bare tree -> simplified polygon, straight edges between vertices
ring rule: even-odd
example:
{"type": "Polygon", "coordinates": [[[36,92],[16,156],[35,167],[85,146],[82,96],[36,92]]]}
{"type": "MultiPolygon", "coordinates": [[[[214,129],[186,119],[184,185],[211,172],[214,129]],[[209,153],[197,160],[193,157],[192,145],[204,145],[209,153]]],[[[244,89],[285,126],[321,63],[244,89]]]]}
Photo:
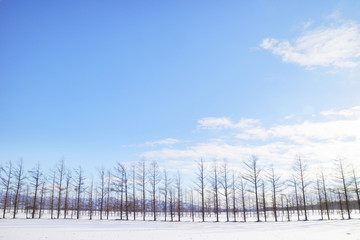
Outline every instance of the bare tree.
{"type": "Polygon", "coordinates": [[[100,220],[102,220],[103,214],[103,210],[105,194],[106,190],[105,185],[105,170],[102,166],[102,168],[98,170],[98,172],[100,180],[99,190],[100,192],[100,220]]]}
{"type": "Polygon", "coordinates": [[[202,158],[201,159],[198,163],[197,161],[197,170],[198,170],[196,174],[197,182],[195,183],[198,191],[201,197],[201,210],[202,220],[204,223],[205,219],[205,196],[206,178],[206,170],[205,165],[202,158]]]}
{"type": "Polygon", "coordinates": [[[169,205],[170,209],[170,216],[171,222],[173,222],[174,212],[174,193],[172,188],[170,188],[169,191],[169,201],[170,207],[169,205]]]}
{"type": "Polygon", "coordinates": [[[65,165],[63,157],[58,164],[57,168],[58,176],[57,184],[58,188],[58,194],[57,211],[57,219],[59,219],[61,210],[62,196],[63,186],[62,188],[63,179],[66,173],[65,170],[65,165]]]}
{"type": "Polygon", "coordinates": [[[164,220],[167,221],[168,204],[168,194],[170,182],[171,181],[168,176],[166,169],[164,169],[163,174],[164,180],[163,182],[164,184],[162,189],[164,197],[164,220]]]}
{"type": "Polygon", "coordinates": [[[241,176],[240,180],[239,185],[241,193],[242,206],[243,216],[244,222],[246,222],[246,210],[247,212],[246,207],[245,196],[246,186],[246,182],[244,182],[244,180],[241,176]]]}
{"type": "Polygon", "coordinates": [[[120,216],[120,220],[124,219],[123,218],[123,202],[124,184],[124,177],[122,165],[119,163],[118,163],[115,169],[113,185],[114,185],[114,191],[117,193],[118,199],[120,198],[119,206],[120,216]],[[119,196],[120,194],[120,197],[119,196]]]}
{"type": "Polygon", "coordinates": [[[223,196],[224,194],[225,200],[226,220],[228,223],[229,221],[229,187],[228,180],[229,182],[228,175],[227,163],[224,159],[222,166],[221,167],[221,178],[220,183],[224,191],[223,196]]]}
{"type": "Polygon", "coordinates": [[[85,190],[84,186],[84,182],[86,178],[84,177],[82,168],[80,165],[75,171],[76,176],[75,181],[76,200],[76,207],[77,213],[76,218],[78,219],[80,218],[81,202],[81,195],[85,190]]]}
{"type": "Polygon", "coordinates": [[[24,207],[23,205],[23,209],[25,209],[26,215],[26,219],[28,219],[29,209],[30,205],[29,207],[30,203],[29,205],[29,186],[27,183],[26,187],[25,196],[23,201],[24,207]]]}
{"type": "Polygon", "coordinates": [[[302,195],[303,206],[305,219],[303,220],[307,221],[308,219],[306,205],[307,207],[306,196],[306,188],[309,184],[309,181],[308,183],[306,173],[307,169],[307,165],[300,155],[299,154],[296,158],[294,165],[294,167],[295,175],[299,182],[302,195]]]}
{"type": "Polygon", "coordinates": [[[272,192],[272,205],[275,222],[279,221],[278,220],[277,215],[277,195],[280,191],[280,188],[282,188],[283,184],[279,175],[276,174],[274,169],[273,166],[267,176],[268,178],[269,183],[270,181],[272,192]]]}
{"type": "Polygon", "coordinates": [[[63,180],[65,176],[66,172],[65,171],[65,165],[64,158],[62,158],[59,163],[57,167],[58,177],[57,184],[58,190],[58,194],[57,211],[57,217],[59,220],[61,210],[62,192],[64,190],[62,186],[63,180]]]}
{"type": "Polygon", "coordinates": [[[14,170],[14,177],[16,182],[15,185],[15,194],[14,205],[13,214],[13,218],[15,218],[18,210],[18,207],[21,190],[22,185],[25,178],[25,176],[23,166],[23,160],[21,159],[14,170]]]}
{"type": "Polygon", "coordinates": [[[38,163],[30,172],[30,178],[32,179],[31,184],[34,188],[34,194],[32,208],[32,216],[33,220],[35,218],[35,214],[37,207],[37,197],[39,186],[40,188],[42,173],[40,168],[40,164],[38,163]]]}
{"type": "Polygon", "coordinates": [[[56,172],[54,169],[52,172],[52,187],[51,194],[50,207],[50,211],[51,219],[53,219],[54,208],[55,194],[55,186],[56,176],[56,172]]]}
{"type": "Polygon", "coordinates": [[[107,179],[106,196],[106,218],[109,219],[110,206],[111,190],[111,178],[112,174],[110,169],[108,169],[107,172],[107,179]]]}
{"type": "Polygon", "coordinates": [[[19,217],[19,211],[32,218],[41,217],[44,211],[50,211],[52,219],[56,217],[55,213],[64,213],[64,218],[74,217],[79,218],[82,213],[92,219],[98,214],[96,210],[100,210],[100,220],[105,212],[108,219],[111,214],[118,215],[119,209],[123,219],[128,219],[128,214],[142,215],[144,220],[149,209],[155,222],[164,211],[165,221],[180,221],[184,217],[191,217],[193,222],[196,216],[201,216],[204,222],[206,213],[208,218],[215,216],[216,221],[220,221],[221,214],[226,215],[226,221],[230,221],[232,213],[235,221],[242,218],[241,211],[245,222],[249,217],[257,217],[258,221],[268,221],[270,215],[274,217],[275,222],[290,220],[290,215],[297,215],[298,220],[307,220],[310,214],[318,213],[321,219],[330,219],[330,213],[335,213],[346,219],[350,218],[351,210],[360,207],[360,192],[358,188],[358,177],[355,169],[347,166],[346,161],[340,158],[336,160],[335,181],[329,184],[322,171],[317,174],[314,182],[310,181],[306,163],[298,156],[295,161],[291,178],[286,186],[273,167],[266,171],[259,168],[257,156],[252,156],[249,160],[244,162],[244,174],[237,176],[235,172],[229,175],[228,162],[210,165],[211,170],[207,172],[203,160],[197,162],[196,177],[196,189],[185,188],[179,171],[175,176],[172,183],[166,170],[161,171],[156,161],[150,162],[147,167],[144,161],[132,165],[132,169],[126,169],[127,165],[118,163],[113,174],[102,169],[98,172],[99,184],[89,180],[89,185],[85,184],[85,179],[81,166],[72,174],[68,169],[63,169],[64,175],[61,180],[61,162],[46,180],[39,164],[35,165],[30,171],[24,172],[22,160],[16,165],[9,164],[0,166],[0,194],[3,219],[11,211],[13,217],[19,217]],[[292,186],[288,191],[284,191],[287,186],[292,186]],[[118,193],[115,199],[114,191],[118,193]],[[196,190],[199,194],[192,192],[196,190]],[[27,179],[25,173],[29,175],[27,179]]]}
{"type": "Polygon", "coordinates": [[[316,184],[316,190],[318,195],[319,209],[320,207],[321,218],[323,221],[323,212],[322,197],[321,193],[322,191],[320,183],[320,181],[319,177],[317,177],[316,184]]]}
{"type": "Polygon", "coordinates": [[[65,187],[65,191],[64,208],[64,219],[68,218],[67,217],[67,215],[69,208],[69,198],[71,183],[72,177],[70,169],[69,168],[66,172],[65,187]]]}
{"type": "Polygon", "coordinates": [[[321,171],[321,183],[324,196],[325,206],[327,214],[328,220],[330,220],[329,206],[328,202],[328,198],[326,185],[326,181],[323,171],[321,171]]]}
{"type": "Polygon", "coordinates": [[[138,177],[139,181],[138,184],[141,190],[142,194],[142,209],[143,221],[145,221],[146,215],[146,183],[147,177],[146,164],[145,160],[142,160],[138,165],[138,177]]]}
{"type": "Polygon", "coordinates": [[[254,155],[252,155],[249,159],[249,160],[244,162],[244,164],[246,172],[244,176],[243,176],[245,180],[246,180],[251,184],[253,185],[253,189],[252,191],[255,195],[256,212],[257,216],[257,220],[259,223],[260,219],[259,208],[258,189],[258,187],[260,180],[260,174],[261,170],[258,166],[258,158],[254,155]]]}
{"type": "Polygon", "coordinates": [[[290,212],[289,201],[289,197],[284,194],[283,195],[282,193],[281,198],[283,202],[283,197],[285,197],[286,201],[286,208],[287,216],[287,220],[290,221],[290,212]]]}
{"type": "Polygon", "coordinates": [[[152,161],[150,164],[149,175],[149,182],[151,186],[152,204],[153,216],[153,220],[156,221],[157,210],[156,207],[156,192],[159,182],[160,184],[161,179],[161,175],[159,167],[156,161],[152,161]]]}
{"type": "Polygon", "coordinates": [[[127,170],[124,164],[118,163],[116,169],[116,179],[117,179],[116,183],[117,187],[117,191],[120,192],[121,196],[120,205],[120,219],[122,219],[123,211],[123,205],[124,207],[123,200],[125,194],[125,213],[127,221],[128,219],[128,201],[127,182],[127,170]]]}
{"type": "Polygon", "coordinates": [[[358,208],[360,212],[360,197],[358,183],[358,178],[357,178],[354,166],[352,166],[353,180],[355,187],[355,191],[357,198],[358,208]]]}
{"type": "Polygon", "coordinates": [[[127,221],[129,218],[129,212],[128,195],[128,184],[127,171],[124,165],[123,168],[123,176],[124,186],[125,202],[125,216],[127,221]]]}
{"type": "Polygon", "coordinates": [[[343,193],[344,191],[345,200],[345,204],[348,216],[348,219],[351,219],[350,209],[349,202],[348,188],[347,175],[347,166],[343,159],[342,158],[338,158],[335,162],[335,169],[338,171],[336,175],[337,180],[341,182],[343,193]]]}
{"type": "Polygon", "coordinates": [[[211,177],[211,183],[214,196],[214,209],[216,217],[216,222],[220,221],[219,220],[219,198],[218,183],[219,185],[218,176],[218,170],[217,163],[215,160],[213,163],[213,173],[211,177]]]}
{"type": "Polygon", "coordinates": [[[194,222],[195,215],[194,202],[194,190],[192,189],[190,189],[191,193],[190,191],[190,202],[191,214],[192,222],[194,222]]]}
{"type": "Polygon", "coordinates": [[[92,177],[89,191],[89,219],[92,220],[93,214],[93,190],[94,186],[93,188],[94,182],[92,177]]]}
{"type": "Polygon", "coordinates": [[[135,164],[133,165],[132,166],[132,196],[133,212],[133,220],[136,220],[136,168],[135,164]]]}
{"type": "Polygon", "coordinates": [[[234,222],[236,222],[236,215],[237,211],[235,210],[237,210],[236,203],[237,198],[236,189],[237,189],[235,177],[236,176],[235,171],[232,171],[232,181],[231,185],[232,191],[232,202],[233,208],[232,206],[233,214],[234,222]]]}
{"type": "Polygon", "coordinates": [[[46,195],[45,197],[46,191],[45,182],[46,182],[44,178],[41,184],[40,196],[39,211],[39,219],[40,219],[42,215],[42,211],[44,208],[45,202],[44,204],[45,200],[46,195]]]}
{"type": "Polygon", "coordinates": [[[5,189],[5,194],[3,202],[3,218],[7,217],[6,216],[6,211],[8,206],[9,198],[9,192],[11,189],[11,181],[13,174],[12,170],[13,171],[12,163],[13,162],[9,161],[6,166],[2,168],[3,172],[4,172],[4,176],[1,176],[0,181],[1,179],[1,184],[5,189]]]}
{"type": "MultiPolygon", "coordinates": [[[[292,187],[294,187],[294,191],[296,207],[297,217],[298,221],[300,221],[300,213],[299,200],[298,187],[299,189],[298,184],[298,182],[295,176],[293,175],[292,174],[292,179],[290,180],[289,181],[290,184],[288,184],[292,187]]],[[[282,208],[283,209],[284,209],[283,205],[282,208]]],[[[283,202],[283,199],[282,200],[283,202]]]]}
{"type": "Polygon", "coordinates": [[[266,201],[266,195],[265,190],[266,186],[265,185],[265,181],[262,180],[261,182],[262,192],[263,207],[264,219],[266,223],[267,220],[266,201]]]}
{"type": "Polygon", "coordinates": [[[333,190],[336,191],[338,195],[338,199],[340,211],[342,218],[343,220],[344,218],[343,207],[341,194],[340,192],[340,188],[335,189],[337,190],[333,190]]]}
{"type": "Polygon", "coordinates": [[[181,218],[182,206],[182,180],[180,172],[178,170],[177,175],[175,181],[176,188],[177,192],[177,206],[178,220],[180,223],[181,218]]]}

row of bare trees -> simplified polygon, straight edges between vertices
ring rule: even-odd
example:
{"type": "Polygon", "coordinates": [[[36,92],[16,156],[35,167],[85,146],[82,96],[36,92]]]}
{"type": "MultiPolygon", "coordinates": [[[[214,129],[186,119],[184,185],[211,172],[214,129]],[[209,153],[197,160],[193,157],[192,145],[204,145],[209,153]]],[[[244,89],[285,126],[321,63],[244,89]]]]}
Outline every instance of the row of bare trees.
{"type": "Polygon", "coordinates": [[[1,217],[5,218],[9,215],[14,219],[20,214],[29,218],[40,218],[44,217],[57,218],[87,218],[133,220],[148,220],[180,221],[184,218],[203,221],[248,221],[249,219],[257,221],[280,221],[319,219],[329,219],[334,218],[351,219],[354,213],[360,213],[360,201],[356,169],[340,158],[335,161],[334,168],[330,173],[320,169],[317,173],[309,170],[308,165],[301,156],[296,157],[292,169],[281,175],[280,168],[261,166],[257,156],[253,155],[243,162],[240,168],[233,167],[226,161],[219,162],[215,161],[206,162],[201,159],[195,162],[195,176],[183,176],[180,171],[169,171],[160,167],[156,161],[148,162],[144,160],[134,163],[118,163],[110,169],[98,168],[95,177],[86,177],[81,167],[69,169],[62,158],[51,170],[45,172],[38,163],[30,170],[26,172],[22,159],[15,164],[10,161],[0,165],[0,206],[2,210],[1,217]]]}

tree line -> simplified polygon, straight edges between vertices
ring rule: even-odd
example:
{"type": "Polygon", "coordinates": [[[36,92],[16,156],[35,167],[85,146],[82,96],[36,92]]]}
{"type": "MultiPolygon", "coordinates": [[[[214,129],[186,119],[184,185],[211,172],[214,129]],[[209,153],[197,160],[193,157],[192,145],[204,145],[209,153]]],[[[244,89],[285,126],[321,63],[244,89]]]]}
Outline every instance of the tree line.
{"type": "Polygon", "coordinates": [[[23,161],[3,163],[0,167],[0,196],[1,218],[16,218],[20,213],[27,218],[35,218],[50,217],[51,219],[72,218],[136,220],[146,220],[181,221],[185,219],[193,221],[250,221],[282,221],[318,219],[351,219],[353,214],[360,212],[360,201],[357,170],[341,158],[335,159],[333,171],[325,173],[322,169],[315,173],[309,170],[309,165],[301,156],[297,156],[286,177],[280,175],[276,168],[260,166],[257,155],[253,155],[243,162],[240,169],[230,165],[227,161],[214,161],[206,162],[202,159],[196,161],[192,180],[185,179],[180,171],[170,171],[160,167],[156,161],[148,162],[144,160],[131,163],[118,162],[111,169],[99,168],[95,177],[87,177],[81,166],[70,170],[62,159],[51,169],[44,172],[39,163],[29,170],[25,170],[23,161]]]}

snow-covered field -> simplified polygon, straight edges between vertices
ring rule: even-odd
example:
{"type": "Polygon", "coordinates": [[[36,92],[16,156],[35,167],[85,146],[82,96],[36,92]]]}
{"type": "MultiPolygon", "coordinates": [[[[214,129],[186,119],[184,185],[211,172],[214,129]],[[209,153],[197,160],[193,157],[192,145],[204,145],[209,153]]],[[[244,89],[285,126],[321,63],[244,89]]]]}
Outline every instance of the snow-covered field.
{"type": "Polygon", "coordinates": [[[310,240],[314,239],[319,240],[323,239],[330,240],[349,240],[360,239],[360,219],[348,220],[343,220],[296,222],[251,222],[243,223],[239,222],[219,223],[209,222],[205,223],[197,222],[170,222],[136,221],[102,220],[79,220],[61,219],[57,220],[43,219],[0,219],[0,239],[9,240],[42,240],[46,239],[53,240],[90,240],[125,239],[138,240],[142,239],[151,240],[182,240],[186,239],[201,240],[226,240],[247,239],[278,240],[289,239],[294,240],[301,239],[310,240]]]}

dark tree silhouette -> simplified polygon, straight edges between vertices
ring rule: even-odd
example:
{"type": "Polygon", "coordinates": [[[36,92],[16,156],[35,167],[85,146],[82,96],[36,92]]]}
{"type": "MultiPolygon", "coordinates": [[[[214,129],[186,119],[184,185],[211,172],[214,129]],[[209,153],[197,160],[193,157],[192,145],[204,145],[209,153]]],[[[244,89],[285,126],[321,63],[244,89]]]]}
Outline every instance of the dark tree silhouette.
{"type": "Polygon", "coordinates": [[[72,178],[71,171],[69,168],[66,172],[65,185],[65,191],[64,208],[64,219],[68,218],[67,217],[68,212],[69,208],[69,199],[71,183],[72,178]]]}
{"type": "Polygon", "coordinates": [[[93,216],[93,209],[94,211],[93,206],[94,206],[93,201],[93,190],[94,186],[93,188],[94,182],[92,177],[89,191],[89,219],[92,220],[93,216]]]}
{"type": "Polygon", "coordinates": [[[178,170],[177,175],[175,181],[176,188],[177,192],[177,206],[178,220],[180,223],[181,219],[182,205],[182,180],[180,172],[178,170]]]}
{"type": "Polygon", "coordinates": [[[214,209],[216,218],[216,222],[219,222],[219,198],[218,183],[219,185],[218,176],[218,170],[217,163],[215,160],[213,163],[213,172],[210,178],[211,178],[211,183],[214,196],[214,209]]]}
{"type": "Polygon", "coordinates": [[[21,188],[23,184],[23,182],[26,177],[24,171],[23,164],[23,160],[21,159],[14,170],[15,186],[15,192],[14,203],[13,214],[13,218],[15,219],[18,209],[19,201],[21,190],[21,188]]]}
{"type": "Polygon", "coordinates": [[[139,162],[138,167],[138,180],[139,178],[138,184],[140,189],[142,193],[142,209],[143,221],[145,221],[146,217],[146,189],[147,177],[146,164],[145,160],[143,160],[139,162]]]}
{"type": "Polygon", "coordinates": [[[132,205],[133,211],[133,220],[136,220],[136,209],[137,211],[136,206],[136,168],[135,164],[133,165],[132,166],[132,201],[133,207],[132,205]]]}
{"type": "Polygon", "coordinates": [[[206,171],[205,164],[202,160],[196,163],[196,179],[191,187],[184,185],[181,172],[171,175],[165,170],[163,172],[155,161],[146,166],[145,161],[132,165],[128,172],[125,164],[117,163],[114,168],[114,174],[103,169],[98,172],[97,179],[91,179],[88,183],[80,166],[72,173],[67,169],[63,169],[64,175],[60,181],[61,161],[45,180],[46,173],[42,172],[39,164],[35,165],[30,171],[25,171],[21,160],[16,166],[1,163],[0,170],[0,194],[3,219],[9,211],[13,217],[19,217],[18,212],[22,212],[27,217],[35,218],[37,213],[40,219],[47,210],[52,218],[56,218],[58,213],[64,213],[64,218],[81,218],[81,214],[85,215],[92,219],[99,215],[101,220],[106,212],[106,219],[113,215],[128,220],[128,214],[133,214],[134,220],[138,214],[144,217],[151,211],[154,221],[158,220],[160,215],[164,217],[165,221],[180,221],[184,217],[191,217],[192,222],[196,220],[196,216],[205,222],[205,213],[215,221],[221,221],[220,215],[224,214],[224,221],[228,222],[233,214],[233,220],[237,221],[241,212],[245,223],[249,217],[259,220],[269,221],[269,210],[276,223],[281,215],[283,221],[290,220],[290,215],[297,215],[298,220],[307,220],[310,213],[313,217],[317,214],[319,219],[330,218],[330,213],[341,215],[341,218],[349,219],[351,211],[356,211],[360,205],[360,193],[358,187],[358,177],[354,168],[349,168],[343,159],[336,159],[334,181],[327,181],[322,171],[313,176],[308,172],[306,163],[298,156],[295,161],[291,178],[286,185],[272,167],[267,172],[259,168],[256,156],[252,156],[249,160],[244,162],[244,174],[237,176],[234,170],[229,175],[227,161],[220,164],[215,162],[210,167],[210,171],[206,171]],[[29,173],[27,178],[24,173],[29,173]],[[128,194],[128,186],[131,190],[128,194]],[[285,188],[291,186],[290,190],[285,188]],[[257,211],[257,207],[261,215],[257,211]]]}
{"type": "Polygon", "coordinates": [[[324,196],[325,206],[327,214],[328,220],[330,220],[330,214],[329,210],[328,197],[327,192],[326,181],[323,171],[321,171],[321,183],[324,196]]]}
{"type": "Polygon", "coordinates": [[[353,181],[355,186],[355,189],[354,190],[356,194],[358,206],[359,212],[360,210],[360,197],[358,184],[358,180],[354,166],[352,166],[353,181]]]}
{"type": "Polygon", "coordinates": [[[40,186],[42,174],[40,167],[40,166],[39,162],[29,173],[30,173],[31,183],[34,189],[32,209],[32,216],[33,220],[35,218],[35,214],[37,207],[37,202],[38,190],[40,186]]]}
{"type": "MultiPolygon", "coordinates": [[[[298,221],[300,221],[300,210],[299,203],[298,186],[298,182],[295,176],[293,175],[292,174],[292,179],[290,180],[289,181],[291,187],[294,187],[294,191],[296,207],[297,217],[298,221]]],[[[283,210],[283,205],[282,208],[283,210]]]]}
{"type": "Polygon", "coordinates": [[[246,208],[245,195],[246,187],[246,183],[242,177],[240,177],[239,187],[241,192],[242,207],[243,217],[244,222],[246,222],[246,212],[247,212],[246,208]]]}
{"type": "Polygon", "coordinates": [[[191,210],[190,208],[192,221],[193,223],[195,220],[195,211],[194,207],[195,209],[194,204],[194,191],[192,188],[190,191],[190,206],[191,210]]]}
{"type": "Polygon", "coordinates": [[[46,180],[44,178],[41,184],[40,196],[39,211],[39,219],[40,219],[42,215],[42,211],[44,208],[45,203],[44,202],[46,195],[45,197],[46,191],[45,184],[46,180]]]}
{"type": "Polygon", "coordinates": [[[167,221],[168,204],[168,197],[169,187],[171,183],[171,181],[168,176],[166,169],[164,169],[163,173],[163,177],[164,181],[163,182],[164,184],[162,190],[164,197],[164,220],[167,221]]]}
{"type": "Polygon", "coordinates": [[[55,193],[55,186],[56,176],[56,172],[54,171],[52,171],[52,185],[51,192],[50,209],[51,219],[53,219],[54,209],[55,193]]]}
{"type": "Polygon", "coordinates": [[[151,188],[150,193],[151,191],[152,201],[153,219],[154,221],[158,220],[156,218],[157,214],[156,201],[156,196],[158,185],[161,181],[161,173],[158,165],[156,161],[152,161],[150,164],[149,173],[149,181],[151,188]]]}
{"type": "Polygon", "coordinates": [[[26,214],[26,219],[28,219],[29,209],[30,206],[28,205],[30,205],[29,200],[29,185],[26,185],[25,198],[24,196],[23,202],[26,214]]]}
{"type": "Polygon", "coordinates": [[[232,177],[231,175],[232,181],[231,185],[232,191],[232,205],[233,205],[232,207],[234,222],[236,222],[236,217],[237,209],[236,205],[237,197],[236,191],[237,189],[236,182],[235,177],[236,179],[236,175],[235,171],[232,171],[232,177]]]}
{"type": "Polygon", "coordinates": [[[125,216],[127,221],[128,219],[128,189],[127,191],[128,185],[127,170],[125,165],[120,163],[118,163],[116,169],[117,187],[117,191],[119,191],[121,195],[120,206],[120,219],[122,219],[123,211],[123,206],[125,205],[125,216]],[[122,202],[124,202],[124,196],[125,198],[125,204],[122,202]]]}
{"type": "Polygon", "coordinates": [[[103,213],[104,201],[106,190],[105,174],[105,170],[102,166],[102,168],[98,170],[98,174],[100,182],[99,185],[100,199],[100,211],[99,216],[100,214],[100,220],[104,219],[103,218],[103,213]]]}
{"type": "Polygon", "coordinates": [[[261,183],[262,193],[263,209],[264,219],[266,223],[267,219],[267,215],[266,211],[267,213],[266,202],[266,198],[265,187],[265,183],[262,179],[261,183]]]}
{"type": "Polygon", "coordinates": [[[173,222],[174,212],[174,193],[172,188],[170,188],[169,191],[169,198],[170,216],[171,222],[173,222]]]}
{"type": "Polygon", "coordinates": [[[224,159],[222,166],[221,167],[221,179],[219,182],[221,185],[224,191],[223,196],[224,194],[225,200],[226,220],[228,223],[229,221],[229,183],[228,174],[227,163],[224,159]]]}
{"type": "Polygon", "coordinates": [[[280,191],[280,190],[283,186],[283,184],[279,175],[276,174],[274,169],[273,166],[267,176],[268,178],[269,183],[270,181],[272,192],[272,206],[273,210],[274,218],[276,222],[278,221],[277,212],[277,195],[280,191]]]}
{"type": "Polygon", "coordinates": [[[335,190],[337,193],[339,205],[340,211],[342,218],[343,220],[344,218],[344,213],[342,199],[340,191],[340,188],[339,188],[335,190]]]}
{"type": "Polygon", "coordinates": [[[7,217],[6,216],[6,212],[8,205],[9,199],[9,195],[11,188],[11,181],[13,174],[12,170],[13,171],[12,163],[13,162],[9,161],[6,166],[7,167],[2,167],[2,170],[4,174],[4,176],[1,175],[0,181],[1,179],[1,185],[4,187],[5,191],[5,195],[3,201],[3,218],[7,217]]]}
{"type": "Polygon", "coordinates": [[[119,164],[118,166],[120,167],[122,174],[123,189],[123,190],[125,197],[125,216],[126,220],[129,220],[129,212],[128,195],[128,181],[127,172],[126,168],[124,164],[119,164]]]}
{"type": "Polygon", "coordinates": [[[260,174],[261,170],[258,165],[258,158],[254,155],[252,155],[249,159],[249,160],[244,162],[245,173],[243,177],[246,180],[251,184],[253,185],[253,189],[252,191],[255,195],[255,202],[256,208],[257,219],[258,223],[260,220],[259,205],[258,192],[258,188],[260,181],[260,174]]]}
{"type": "Polygon", "coordinates": [[[205,219],[205,197],[206,179],[206,170],[205,165],[203,161],[203,159],[201,159],[197,164],[196,180],[198,180],[195,183],[198,191],[201,197],[201,214],[202,220],[204,223],[205,219]]]}
{"type": "Polygon", "coordinates": [[[64,159],[61,159],[57,166],[58,178],[57,182],[58,192],[57,212],[57,219],[59,219],[61,210],[62,196],[63,186],[62,188],[63,179],[66,173],[65,170],[65,166],[64,159]]]}
{"type": "Polygon", "coordinates": [[[347,175],[348,173],[346,164],[342,158],[338,158],[335,162],[335,168],[337,172],[336,177],[337,180],[341,182],[342,188],[342,192],[343,190],[345,198],[345,202],[346,210],[348,215],[348,219],[351,219],[351,216],[349,202],[348,188],[347,175]]]}
{"type": "Polygon", "coordinates": [[[322,199],[322,195],[321,193],[322,191],[320,183],[320,179],[318,178],[317,177],[316,184],[316,189],[318,196],[318,200],[321,216],[322,221],[323,219],[323,210],[322,199]]]}
{"type": "Polygon", "coordinates": [[[110,206],[111,190],[111,180],[112,174],[110,169],[108,169],[107,172],[107,177],[106,181],[107,179],[106,194],[106,218],[109,219],[110,210],[110,206]]]}
{"type": "Polygon", "coordinates": [[[303,206],[305,219],[303,220],[307,221],[308,219],[307,210],[306,193],[306,189],[309,184],[306,173],[307,169],[307,165],[300,155],[299,154],[296,158],[294,166],[295,175],[299,182],[302,195],[303,206]]]}
{"type": "Polygon", "coordinates": [[[80,218],[81,202],[81,194],[85,191],[84,184],[85,184],[84,182],[86,178],[84,177],[82,168],[80,165],[75,171],[76,176],[75,181],[76,200],[76,213],[77,211],[76,218],[78,219],[80,218]]]}

